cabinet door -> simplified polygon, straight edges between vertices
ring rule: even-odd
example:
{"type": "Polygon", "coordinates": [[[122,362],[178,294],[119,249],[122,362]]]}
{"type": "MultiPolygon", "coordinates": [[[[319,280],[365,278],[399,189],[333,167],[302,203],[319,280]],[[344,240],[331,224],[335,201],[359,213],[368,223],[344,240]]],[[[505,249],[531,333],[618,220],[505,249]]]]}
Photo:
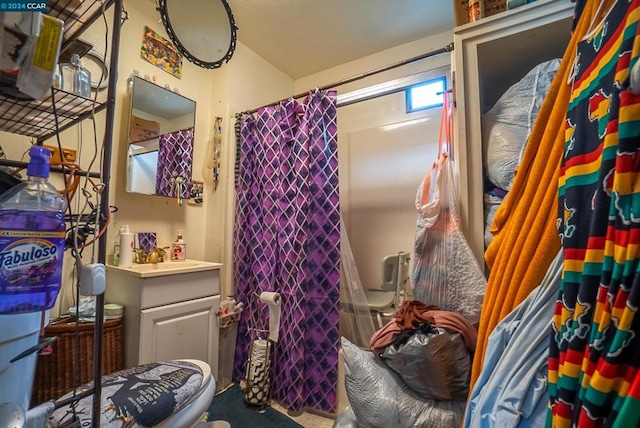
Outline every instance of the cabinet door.
{"type": "Polygon", "coordinates": [[[212,373],[217,374],[218,352],[218,342],[219,330],[217,313],[220,305],[220,296],[213,296],[142,310],[141,314],[141,326],[139,364],[178,359],[197,359],[208,363],[211,367],[212,373]]]}

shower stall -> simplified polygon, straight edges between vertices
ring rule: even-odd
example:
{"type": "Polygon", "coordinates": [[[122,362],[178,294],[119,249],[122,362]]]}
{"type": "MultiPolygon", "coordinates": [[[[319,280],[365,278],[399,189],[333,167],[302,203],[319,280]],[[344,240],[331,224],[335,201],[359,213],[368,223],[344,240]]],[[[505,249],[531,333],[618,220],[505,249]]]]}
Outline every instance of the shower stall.
{"type": "MultiPolygon", "coordinates": [[[[374,319],[372,323],[359,319],[359,314],[371,315],[358,304],[359,295],[349,295],[353,287],[365,290],[383,290],[383,276],[382,261],[386,256],[402,252],[413,253],[417,214],[415,200],[418,187],[425,174],[436,159],[442,109],[438,106],[407,113],[407,89],[414,84],[443,77],[448,80],[449,66],[424,72],[399,80],[398,88],[388,94],[392,81],[376,86],[387,89],[375,97],[371,87],[352,91],[338,96],[338,143],[340,204],[344,229],[341,244],[341,259],[342,263],[340,333],[359,346],[368,346],[371,328],[378,328],[379,321],[374,319]],[[349,99],[349,105],[340,104],[349,99]],[[363,99],[358,100],[359,93],[363,99]]],[[[411,286],[404,289],[410,294],[411,286]]]]}

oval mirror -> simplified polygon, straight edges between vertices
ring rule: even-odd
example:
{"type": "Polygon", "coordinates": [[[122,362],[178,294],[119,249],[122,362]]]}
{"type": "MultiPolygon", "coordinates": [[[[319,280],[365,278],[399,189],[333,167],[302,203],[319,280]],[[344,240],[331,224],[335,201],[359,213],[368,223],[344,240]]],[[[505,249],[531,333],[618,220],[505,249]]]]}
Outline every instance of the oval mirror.
{"type": "Polygon", "coordinates": [[[230,8],[226,0],[160,0],[158,8],[165,28],[170,38],[180,52],[191,62],[201,67],[210,69],[217,68],[230,60],[235,49],[237,36],[235,22],[230,8]]]}

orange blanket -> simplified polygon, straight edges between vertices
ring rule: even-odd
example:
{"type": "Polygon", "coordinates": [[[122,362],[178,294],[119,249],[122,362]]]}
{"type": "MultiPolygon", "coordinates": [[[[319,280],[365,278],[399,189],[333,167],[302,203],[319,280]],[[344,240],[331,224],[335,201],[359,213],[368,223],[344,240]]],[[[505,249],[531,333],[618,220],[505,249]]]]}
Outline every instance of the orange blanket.
{"type": "Polygon", "coordinates": [[[492,230],[495,237],[485,253],[485,259],[491,270],[484,298],[478,334],[478,341],[473,363],[471,382],[472,388],[480,373],[483,363],[484,353],[489,335],[497,324],[523,300],[539,284],[560,247],[560,242],[556,228],[558,179],[560,162],[563,154],[565,118],[570,92],[568,82],[574,59],[577,42],[584,37],[593,18],[597,1],[592,1],[587,4],[577,24],[550,89],[542,105],[528,141],[521,163],[517,170],[511,190],[496,213],[492,230]]]}

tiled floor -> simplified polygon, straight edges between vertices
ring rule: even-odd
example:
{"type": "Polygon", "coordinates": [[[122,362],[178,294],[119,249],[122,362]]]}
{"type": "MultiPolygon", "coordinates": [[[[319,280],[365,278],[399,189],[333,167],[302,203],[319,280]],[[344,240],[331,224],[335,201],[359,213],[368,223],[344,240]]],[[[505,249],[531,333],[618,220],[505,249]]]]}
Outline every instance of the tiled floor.
{"type": "Polygon", "coordinates": [[[271,402],[271,407],[295,421],[299,424],[306,428],[332,428],[334,420],[329,418],[305,412],[299,415],[295,415],[288,414],[287,410],[274,401],[271,402]]]}

